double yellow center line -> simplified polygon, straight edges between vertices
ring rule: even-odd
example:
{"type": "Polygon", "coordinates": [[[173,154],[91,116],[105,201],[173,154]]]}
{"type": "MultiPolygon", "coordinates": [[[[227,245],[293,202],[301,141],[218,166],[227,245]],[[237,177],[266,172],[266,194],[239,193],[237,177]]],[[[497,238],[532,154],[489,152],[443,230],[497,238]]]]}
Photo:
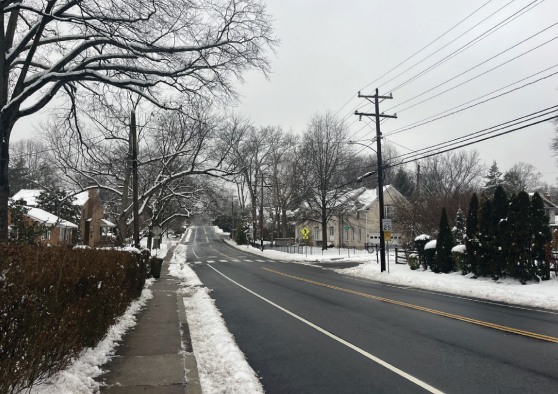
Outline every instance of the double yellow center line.
{"type": "Polygon", "coordinates": [[[482,326],[533,338],[551,342],[558,343],[558,338],[554,337],[517,329],[496,324],[486,322],[461,316],[436,310],[402,302],[355,291],[314,281],[303,278],[290,275],[264,267],[259,267],[265,270],[273,273],[298,280],[309,283],[328,288],[385,302],[422,311],[462,321],[482,326]]]}

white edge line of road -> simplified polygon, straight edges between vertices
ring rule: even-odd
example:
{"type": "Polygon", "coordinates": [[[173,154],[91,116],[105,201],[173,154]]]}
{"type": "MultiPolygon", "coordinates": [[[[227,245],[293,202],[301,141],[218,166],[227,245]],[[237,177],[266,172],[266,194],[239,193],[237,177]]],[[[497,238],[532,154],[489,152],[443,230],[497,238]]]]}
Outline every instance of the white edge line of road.
{"type": "Polygon", "coordinates": [[[275,307],[297,319],[335,340],[339,342],[361,354],[395,373],[417,385],[432,393],[443,394],[443,392],[414,377],[411,375],[384,361],[375,356],[352,344],[333,334],[311,322],[284,308],[280,306],[260,295],[238,283],[222,273],[212,266],[207,265],[212,269],[228,280],[245,290],[275,307]]]}

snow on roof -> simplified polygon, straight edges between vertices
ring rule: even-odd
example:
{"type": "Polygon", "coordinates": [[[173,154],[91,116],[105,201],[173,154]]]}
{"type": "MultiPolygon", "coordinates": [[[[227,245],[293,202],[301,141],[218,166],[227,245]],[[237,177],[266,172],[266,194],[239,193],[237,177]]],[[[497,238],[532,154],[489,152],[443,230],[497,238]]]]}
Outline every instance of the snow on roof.
{"type": "Polygon", "coordinates": [[[466,253],[466,246],[464,245],[457,245],[452,248],[451,252],[466,253]]]}
{"type": "Polygon", "coordinates": [[[436,246],[437,240],[433,240],[431,241],[426,244],[424,248],[425,250],[430,249],[436,249],[436,246]]]}
{"type": "Polygon", "coordinates": [[[39,208],[31,208],[26,215],[27,216],[34,220],[42,223],[49,226],[56,225],[56,227],[67,228],[78,228],[77,225],[65,220],[61,219],[55,215],[43,210],[39,208]]]}
{"type": "Polygon", "coordinates": [[[37,205],[37,199],[39,196],[44,190],[40,189],[22,189],[11,198],[15,201],[23,200],[26,201],[27,206],[34,207],[38,206],[37,205]]]}
{"type": "MultiPolygon", "coordinates": [[[[365,210],[369,208],[378,198],[378,187],[373,189],[366,189],[357,199],[359,203],[363,205],[359,210],[365,210]]],[[[389,189],[397,190],[391,185],[385,185],[383,188],[384,194],[388,192],[389,189]]]]}
{"type": "Polygon", "coordinates": [[[101,219],[101,226],[104,227],[116,227],[116,225],[109,221],[105,219],[101,219]]]}
{"type": "Polygon", "coordinates": [[[79,193],[74,196],[75,198],[74,202],[73,200],[73,205],[79,206],[83,206],[87,201],[89,197],[89,195],[88,191],[84,191],[80,193],[79,193]]]}

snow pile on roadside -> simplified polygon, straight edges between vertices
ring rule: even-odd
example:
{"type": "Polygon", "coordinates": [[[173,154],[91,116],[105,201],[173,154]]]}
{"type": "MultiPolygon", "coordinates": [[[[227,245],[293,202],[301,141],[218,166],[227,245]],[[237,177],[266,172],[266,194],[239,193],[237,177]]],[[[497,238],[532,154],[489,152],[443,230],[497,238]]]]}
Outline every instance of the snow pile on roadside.
{"type": "Polygon", "coordinates": [[[230,235],[230,232],[225,232],[220,228],[217,226],[212,226],[216,234],[230,235]]]}
{"type": "Polygon", "coordinates": [[[312,263],[313,262],[354,262],[352,261],[361,262],[368,262],[375,259],[375,253],[371,254],[367,253],[358,254],[356,255],[352,254],[349,256],[342,250],[340,255],[334,254],[328,254],[324,255],[318,254],[297,254],[289,253],[273,250],[266,250],[262,251],[253,247],[244,245],[237,245],[235,241],[226,239],[225,242],[231,246],[240,249],[244,252],[248,251],[250,253],[272,259],[284,261],[312,263]]]}
{"type": "Polygon", "coordinates": [[[345,269],[336,269],[337,273],[365,278],[385,283],[407,286],[457,295],[532,307],[558,310],[558,280],[543,281],[539,283],[531,282],[522,286],[519,281],[508,278],[501,279],[495,282],[490,278],[484,278],[472,279],[472,274],[462,276],[460,272],[445,274],[436,274],[430,271],[417,270],[413,271],[406,265],[400,265],[390,264],[390,273],[380,273],[380,265],[373,263],[345,269]]]}
{"type": "Polygon", "coordinates": [[[193,349],[196,358],[203,394],[223,393],[237,394],[254,393],[265,393],[259,380],[235,342],[214,302],[208,294],[210,290],[204,287],[198,287],[202,284],[195,272],[186,263],[186,245],[178,245],[170,265],[172,269],[171,274],[179,277],[187,286],[179,291],[188,297],[183,297],[193,349]]]}
{"type": "Polygon", "coordinates": [[[96,382],[94,378],[105,372],[98,367],[109,361],[120,341],[125,333],[136,324],[136,320],[135,316],[141,309],[153,296],[152,291],[148,288],[154,281],[154,279],[148,279],[139,299],[131,303],[124,314],[118,319],[117,323],[110,328],[106,337],[94,348],[88,348],[84,350],[76,361],[67,369],[56,374],[43,384],[32,388],[29,394],[59,394],[63,393],[74,394],[88,394],[97,393],[100,389],[101,383],[96,382]]]}

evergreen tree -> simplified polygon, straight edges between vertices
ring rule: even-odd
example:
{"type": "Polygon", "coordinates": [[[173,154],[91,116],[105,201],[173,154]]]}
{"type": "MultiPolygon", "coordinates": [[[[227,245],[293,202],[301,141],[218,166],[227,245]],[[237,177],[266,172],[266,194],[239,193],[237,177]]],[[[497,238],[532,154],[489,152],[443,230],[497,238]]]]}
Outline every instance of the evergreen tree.
{"type": "Polygon", "coordinates": [[[550,265],[546,258],[545,251],[545,245],[551,241],[552,239],[551,231],[549,225],[549,219],[546,213],[542,197],[536,192],[531,199],[531,216],[533,236],[532,250],[531,250],[533,259],[536,263],[537,271],[538,276],[545,280],[550,280],[550,265]]]}
{"type": "Polygon", "coordinates": [[[442,211],[438,237],[436,245],[436,267],[443,273],[450,273],[453,269],[454,263],[451,251],[454,245],[454,241],[450,227],[445,206],[442,211]]]}
{"type": "Polygon", "coordinates": [[[452,233],[454,241],[457,244],[463,244],[465,241],[464,236],[465,238],[465,225],[464,216],[462,211],[461,208],[459,208],[456,215],[455,224],[454,228],[452,229],[452,233]]]}
{"type": "Polygon", "coordinates": [[[41,237],[51,230],[54,226],[47,226],[44,224],[31,220],[26,216],[30,209],[30,208],[10,199],[8,208],[10,215],[11,224],[10,235],[10,242],[21,244],[34,245],[39,245],[41,242],[41,237]]]}
{"type": "Polygon", "coordinates": [[[80,216],[80,212],[79,208],[73,204],[75,197],[66,197],[66,192],[58,188],[54,188],[51,190],[43,190],[37,198],[37,206],[42,209],[55,215],[64,220],[66,220],[75,224],[79,224],[80,216]]]}
{"type": "Polygon", "coordinates": [[[236,230],[235,241],[238,245],[245,245],[249,242],[247,242],[246,234],[243,227],[242,223],[239,223],[236,230]]]}
{"type": "Polygon", "coordinates": [[[485,193],[489,196],[493,196],[498,185],[502,184],[502,174],[499,170],[495,160],[485,176],[486,182],[484,188],[485,193]]]}
{"type": "Polygon", "coordinates": [[[408,198],[414,195],[415,187],[412,176],[406,171],[400,167],[398,171],[395,176],[395,178],[392,184],[402,195],[408,198]]]}
{"type": "Polygon", "coordinates": [[[492,202],[487,196],[483,194],[479,205],[478,216],[478,239],[477,262],[477,274],[484,277],[490,275],[491,271],[490,267],[494,254],[492,248],[493,233],[492,222],[492,202]]]}
{"type": "Polygon", "coordinates": [[[472,272],[476,277],[477,273],[477,257],[478,241],[477,237],[478,225],[478,198],[475,192],[473,194],[470,201],[466,226],[466,242],[467,260],[466,269],[461,273],[466,274],[472,272]]]}
{"type": "Polygon", "coordinates": [[[532,222],[530,217],[531,211],[531,205],[529,197],[526,192],[520,192],[519,194],[512,197],[509,209],[506,240],[508,253],[507,266],[508,273],[513,277],[520,280],[520,282],[524,284],[529,280],[536,278],[536,269],[531,252],[531,247],[533,234],[532,227],[532,222]]]}
{"type": "Polygon", "coordinates": [[[508,210],[509,202],[505,191],[502,185],[498,185],[494,193],[494,197],[492,205],[492,219],[491,230],[493,235],[491,244],[492,256],[490,264],[490,271],[494,281],[505,275],[506,269],[506,254],[504,244],[504,234],[506,234],[508,210]]]}

